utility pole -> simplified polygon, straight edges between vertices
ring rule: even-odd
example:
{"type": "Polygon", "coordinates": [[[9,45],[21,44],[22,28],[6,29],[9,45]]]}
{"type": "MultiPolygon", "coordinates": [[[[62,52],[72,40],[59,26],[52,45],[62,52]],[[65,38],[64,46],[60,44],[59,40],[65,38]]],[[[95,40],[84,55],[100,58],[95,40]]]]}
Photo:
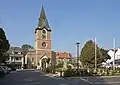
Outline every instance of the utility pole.
{"type": "Polygon", "coordinates": [[[15,66],[15,47],[13,47],[13,51],[14,57],[14,68],[15,66]]]}
{"type": "Polygon", "coordinates": [[[113,66],[113,70],[115,70],[115,50],[116,44],[115,46],[116,42],[115,44],[115,38],[113,39],[113,43],[114,55],[113,66]]]}
{"type": "Polygon", "coordinates": [[[96,73],[97,65],[97,60],[96,55],[97,57],[96,50],[96,36],[95,39],[95,71],[96,73]]]}

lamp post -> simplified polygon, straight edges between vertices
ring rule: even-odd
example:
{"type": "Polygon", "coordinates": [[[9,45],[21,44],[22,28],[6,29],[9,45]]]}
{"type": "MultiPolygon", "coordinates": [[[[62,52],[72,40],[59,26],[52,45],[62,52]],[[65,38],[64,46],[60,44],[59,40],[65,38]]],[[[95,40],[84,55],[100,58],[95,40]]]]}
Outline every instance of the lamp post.
{"type": "Polygon", "coordinates": [[[77,69],[79,69],[79,44],[81,43],[78,42],[76,43],[77,47],[77,69]]]}

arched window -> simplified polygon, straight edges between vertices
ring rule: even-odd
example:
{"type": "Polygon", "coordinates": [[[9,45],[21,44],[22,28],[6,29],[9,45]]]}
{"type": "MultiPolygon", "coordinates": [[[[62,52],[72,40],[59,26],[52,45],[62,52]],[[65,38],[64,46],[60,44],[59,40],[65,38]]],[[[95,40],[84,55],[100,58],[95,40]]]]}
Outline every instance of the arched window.
{"type": "Polygon", "coordinates": [[[43,40],[46,40],[46,35],[43,34],[42,37],[43,40]]]}
{"type": "Polygon", "coordinates": [[[46,30],[43,30],[42,33],[45,34],[46,34],[46,30]]]}
{"type": "Polygon", "coordinates": [[[46,29],[42,30],[42,39],[45,40],[46,40],[47,36],[46,38],[46,30],[44,30],[46,29]]]}

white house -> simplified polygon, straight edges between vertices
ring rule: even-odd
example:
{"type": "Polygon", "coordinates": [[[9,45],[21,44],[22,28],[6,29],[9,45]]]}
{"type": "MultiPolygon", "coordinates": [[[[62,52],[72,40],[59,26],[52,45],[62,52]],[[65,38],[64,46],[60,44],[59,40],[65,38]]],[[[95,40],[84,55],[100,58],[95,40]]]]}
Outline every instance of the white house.
{"type": "MultiPolygon", "coordinates": [[[[109,59],[103,64],[107,66],[107,65],[111,67],[114,60],[114,50],[112,49],[108,51],[108,55],[112,58],[110,59],[109,59]]],[[[119,47],[116,51],[115,49],[115,64],[118,68],[120,65],[120,50],[119,47]]]]}

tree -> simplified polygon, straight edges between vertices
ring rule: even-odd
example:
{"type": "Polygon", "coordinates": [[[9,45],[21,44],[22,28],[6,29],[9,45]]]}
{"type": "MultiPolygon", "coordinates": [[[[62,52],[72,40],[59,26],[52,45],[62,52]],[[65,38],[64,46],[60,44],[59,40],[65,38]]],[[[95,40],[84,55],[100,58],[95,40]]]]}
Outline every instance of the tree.
{"type": "Polygon", "coordinates": [[[99,50],[101,51],[103,58],[104,56],[104,61],[107,61],[105,60],[112,58],[106,53],[109,51],[102,48],[99,50]]]}
{"type": "Polygon", "coordinates": [[[34,49],[34,47],[28,44],[24,44],[20,47],[23,49],[23,54],[26,55],[29,49],[34,49]]]}
{"type": "Polygon", "coordinates": [[[4,30],[1,28],[0,29],[0,63],[6,62],[5,61],[9,56],[8,57],[7,51],[8,51],[10,46],[9,42],[6,37],[4,30]]]}
{"type": "MultiPolygon", "coordinates": [[[[81,61],[83,66],[86,67],[90,67],[88,68],[92,67],[92,69],[95,65],[95,43],[91,40],[89,40],[89,42],[88,40],[82,49],[80,57],[80,61],[81,61]]],[[[102,54],[99,47],[96,45],[96,56],[97,66],[100,66],[104,59],[103,60],[102,54]]]]}

